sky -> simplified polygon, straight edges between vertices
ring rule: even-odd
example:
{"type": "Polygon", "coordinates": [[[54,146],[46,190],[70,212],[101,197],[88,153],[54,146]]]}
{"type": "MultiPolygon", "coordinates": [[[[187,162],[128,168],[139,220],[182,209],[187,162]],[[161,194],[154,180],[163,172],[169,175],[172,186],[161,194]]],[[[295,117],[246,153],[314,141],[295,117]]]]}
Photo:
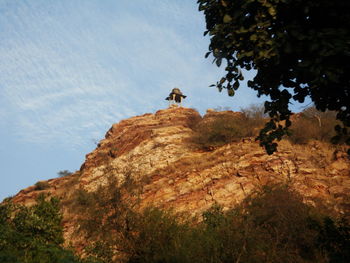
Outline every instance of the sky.
{"type": "MultiPolygon", "coordinates": [[[[218,81],[225,72],[212,63],[212,56],[205,60],[204,56],[208,49],[209,37],[204,37],[205,25],[204,15],[198,11],[196,0],[0,0],[0,137],[2,141],[0,145],[0,162],[1,166],[0,181],[0,201],[39,181],[57,177],[57,173],[62,170],[77,171],[84,161],[85,155],[93,150],[111,126],[123,119],[146,113],[153,113],[168,106],[165,99],[173,87],[179,87],[187,97],[183,106],[197,109],[203,115],[208,108],[228,107],[236,111],[249,105],[264,102],[256,97],[256,93],[243,85],[233,98],[208,86],[218,81]]],[[[249,71],[246,78],[250,78],[255,74],[249,71]]]]}

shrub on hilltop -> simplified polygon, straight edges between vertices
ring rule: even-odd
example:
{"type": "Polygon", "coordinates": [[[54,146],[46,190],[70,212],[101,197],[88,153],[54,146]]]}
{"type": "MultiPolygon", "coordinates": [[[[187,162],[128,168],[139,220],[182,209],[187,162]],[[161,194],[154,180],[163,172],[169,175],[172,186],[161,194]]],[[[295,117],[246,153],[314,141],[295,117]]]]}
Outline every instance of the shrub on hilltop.
{"type": "MultiPolygon", "coordinates": [[[[335,126],[340,123],[336,118],[336,113],[331,111],[323,112],[318,111],[313,107],[311,107],[306,109],[299,114],[296,115],[293,121],[292,125],[290,129],[290,135],[288,138],[292,143],[297,144],[305,144],[310,141],[313,140],[328,142],[336,135],[335,126]]],[[[337,143],[343,143],[341,141],[337,143]]]]}
{"type": "MultiPolygon", "coordinates": [[[[232,142],[238,142],[244,138],[251,137],[256,138],[268,119],[264,111],[264,106],[252,105],[250,107],[241,109],[241,112],[235,113],[231,111],[213,112],[199,121],[193,126],[194,134],[191,141],[196,144],[199,148],[206,150],[210,150],[232,142]]],[[[294,115],[293,123],[290,129],[287,139],[294,144],[305,144],[312,140],[328,142],[337,135],[335,126],[340,123],[336,118],[335,113],[330,111],[324,112],[317,111],[314,107],[310,107],[299,113],[294,115]]],[[[338,144],[344,143],[344,141],[339,141],[338,144]]]]}
{"type": "Polygon", "coordinates": [[[259,131],[263,126],[266,120],[264,113],[263,108],[258,106],[250,106],[249,108],[243,109],[241,113],[234,113],[230,111],[219,112],[213,113],[209,116],[204,118],[193,127],[195,133],[192,139],[192,141],[201,148],[208,150],[224,145],[228,143],[240,141],[242,139],[248,137],[256,137],[259,131]]]}

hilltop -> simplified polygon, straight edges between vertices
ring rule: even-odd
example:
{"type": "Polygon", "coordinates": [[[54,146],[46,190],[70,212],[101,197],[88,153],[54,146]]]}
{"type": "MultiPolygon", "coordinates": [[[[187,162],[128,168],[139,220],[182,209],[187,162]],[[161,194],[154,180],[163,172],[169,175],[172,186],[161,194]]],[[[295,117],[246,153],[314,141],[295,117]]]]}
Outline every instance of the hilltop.
{"type": "Polygon", "coordinates": [[[37,196],[42,193],[48,193],[61,199],[65,239],[67,244],[71,244],[79,250],[83,247],[85,241],[75,234],[78,227],[78,219],[85,215],[75,208],[77,198],[84,203],[84,193],[93,193],[106,186],[118,188],[126,182],[130,182],[138,187],[138,210],[152,205],[163,209],[171,209],[176,213],[184,213],[196,217],[217,203],[226,211],[238,204],[253,191],[267,185],[279,183],[287,184],[301,195],[305,202],[312,204],[319,202],[332,209],[338,214],[349,215],[350,209],[349,195],[350,191],[350,161],[341,147],[336,147],[323,142],[313,141],[304,145],[296,145],[286,141],[280,142],[278,153],[267,155],[253,137],[244,137],[225,144],[206,148],[201,147],[193,140],[199,123],[211,122],[223,117],[240,118],[242,113],[229,111],[217,112],[209,109],[203,118],[195,109],[183,108],[171,108],[130,118],[113,125],[107,132],[105,138],[99,142],[96,149],[88,154],[80,170],[68,176],[48,180],[22,190],[12,198],[13,202],[28,205],[34,204],[37,196]]]}

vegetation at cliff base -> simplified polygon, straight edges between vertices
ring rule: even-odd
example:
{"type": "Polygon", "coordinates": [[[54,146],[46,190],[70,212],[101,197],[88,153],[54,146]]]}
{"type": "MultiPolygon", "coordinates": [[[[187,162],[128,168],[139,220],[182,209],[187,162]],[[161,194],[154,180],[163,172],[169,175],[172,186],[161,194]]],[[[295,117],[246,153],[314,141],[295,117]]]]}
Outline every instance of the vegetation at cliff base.
{"type": "Polygon", "coordinates": [[[80,203],[82,209],[87,209],[91,212],[83,217],[80,232],[92,243],[85,251],[103,262],[182,262],[249,262],[349,262],[350,258],[350,227],[347,221],[330,217],[326,212],[320,212],[317,208],[304,203],[300,195],[285,186],[266,187],[250,195],[237,207],[224,211],[219,205],[215,205],[203,214],[201,218],[193,218],[157,208],[147,208],[139,210],[130,203],[130,198],[122,194],[123,189],[111,185],[104,189],[100,188],[98,193],[84,193],[84,199],[89,201],[80,203]],[[113,188],[114,192],[105,190],[113,188]],[[108,208],[109,214],[105,213],[108,208]]]}
{"type": "Polygon", "coordinates": [[[76,199],[72,204],[72,208],[81,215],[78,234],[84,237],[85,255],[83,259],[63,247],[62,217],[59,211],[59,201],[55,198],[50,198],[40,195],[35,205],[28,207],[17,205],[7,201],[0,205],[0,263],[99,263],[128,262],[132,263],[147,262],[177,262],[181,263],[206,262],[319,262],[344,263],[350,261],[350,224],[344,219],[331,217],[327,211],[304,203],[300,195],[286,186],[280,185],[265,187],[248,195],[242,203],[231,209],[224,209],[217,204],[203,213],[201,217],[190,217],[186,214],[179,214],[153,207],[139,208],[138,194],[141,189],[133,180],[128,179],[121,183],[111,180],[97,191],[89,193],[81,189],[76,194],[76,199]]]}
{"type": "Polygon", "coordinates": [[[249,70],[254,69],[256,73],[255,77],[248,82],[248,87],[256,90],[258,96],[267,95],[270,100],[265,102],[266,112],[270,115],[270,120],[261,131],[258,138],[269,154],[273,153],[277,148],[276,140],[280,140],[287,133],[291,123],[291,113],[289,106],[292,101],[304,102],[306,98],[310,98],[317,109],[323,112],[329,110],[337,112],[336,118],[343,124],[336,126],[337,135],[333,140],[339,140],[343,136],[350,146],[350,139],[347,128],[350,127],[350,80],[349,76],[350,66],[348,62],[350,58],[350,36],[349,32],[350,24],[350,2],[346,0],[327,1],[323,0],[198,0],[199,10],[203,12],[206,20],[206,30],[204,34],[210,36],[209,52],[205,56],[212,54],[217,67],[224,63],[226,74],[215,86],[220,90],[227,89],[228,95],[233,96],[244,79],[242,69],[249,70]]]}
{"type": "Polygon", "coordinates": [[[69,250],[63,248],[63,230],[61,222],[62,217],[59,211],[59,201],[55,197],[45,201],[45,195],[40,195],[37,200],[36,204],[30,207],[23,206],[14,204],[9,201],[4,202],[0,206],[0,263],[75,263],[82,262],[69,250]]]}

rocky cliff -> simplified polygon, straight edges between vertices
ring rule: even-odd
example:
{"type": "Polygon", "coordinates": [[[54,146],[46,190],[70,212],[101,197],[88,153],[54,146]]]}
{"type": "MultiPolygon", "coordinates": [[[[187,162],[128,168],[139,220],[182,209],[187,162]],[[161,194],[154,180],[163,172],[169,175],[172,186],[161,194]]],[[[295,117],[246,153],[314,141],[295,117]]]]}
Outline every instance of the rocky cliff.
{"type": "MultiPolygon", "coordinates": [[[[108,178],[115,177],[119,183],[130,177],[136,182],[142,182],[141,207],[152,205],[164,208],[171,208],[177,212],[187,212],[193,215],[199,214],[217,202],[227,209],[238,203],[254,189],[270,183],[287,183],[303,195],[306,202],[314,202],[318,200],[325,204],[334,208],[338,213],[349,214],[350,172],[350,162],[347,156],[342,150],[321,142],[313,142],[306,145],[292,145],[287,141],[282,141],[279,145],[279,151],[269,157],[253,138],[248,138],[205,151],[198,148],[191,140],[194,133],[193,126],[202,118],[196,110],[185,108],[172,108],[164,110],[160,110],[154,114],[147,114],[130,118],[113,125],[94,151],[86,155],[86,160],[79,171],[69,176],[48,180],[43,188],[32,186],[21,191],[12,199],[16,202],[31,205],[38,194],[49,192],[53,195],[62,198],[65,233],[67,239],[69,240],[75,228],[75,215],[67,208],[77,190],[82,189],[91,192],[108,183],[108,178]]],[[[214,118],[223,114],[236,116],[240,113],[208,111],[204,119],[214,118]]]]}

